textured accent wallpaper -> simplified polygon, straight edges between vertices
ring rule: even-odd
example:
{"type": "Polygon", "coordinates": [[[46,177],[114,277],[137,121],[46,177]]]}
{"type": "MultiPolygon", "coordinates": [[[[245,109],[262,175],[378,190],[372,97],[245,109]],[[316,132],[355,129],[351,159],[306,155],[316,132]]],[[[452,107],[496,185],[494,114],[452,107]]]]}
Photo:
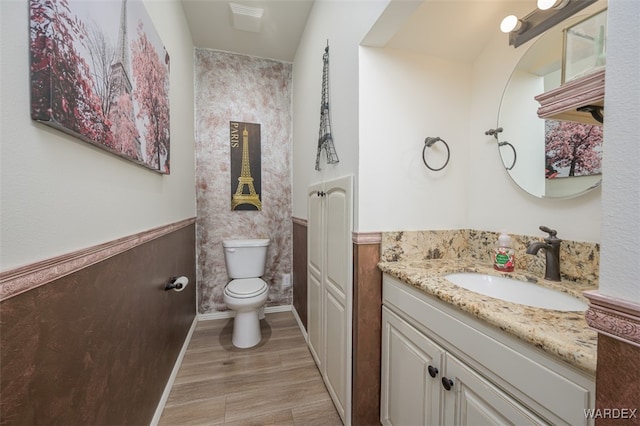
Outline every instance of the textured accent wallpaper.
{"type": "Polygon", "coordinates": [[[198,313],[204,314],[228,310],[223,300],[223,290],[229,279],[226,272],[221,240],[235,238],[271,238],[264,278],[270,288],[266,306],[290,305],[292,298],[291,284],[283,285],[282,274],[292,272],[291,129],[291,93],[292,65],[283,62],[203,49],[195,49],[196,168],[198,313]],[[262,211],[231,211],[230,121],[257,123],[261,124],[261,195],[262,211]]]}

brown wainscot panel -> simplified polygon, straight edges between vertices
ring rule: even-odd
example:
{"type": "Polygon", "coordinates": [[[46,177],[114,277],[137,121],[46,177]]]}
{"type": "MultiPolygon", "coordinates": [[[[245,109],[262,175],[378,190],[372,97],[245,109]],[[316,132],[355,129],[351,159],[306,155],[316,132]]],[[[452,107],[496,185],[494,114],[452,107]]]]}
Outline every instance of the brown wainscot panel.
{"type": "Polygon", "coordinates": [[[115,255],[97,263],[5,300],[0,305],[1,324],[0,425],[76,425],[91,424],[114,425],[141,425],[150,423],[183,343],[195,316],[195,224],[191,224],[115,255]],[[181,292],[165,291],[164,287],[171,277],[186,275],[191,283],[181,292]]]}
{"type": "Polygon", "coordinates": [[[354,233],[353,238],[354,285],[353,308],[353,343],[352,422],[353,426],[362,426],[379,425],[380,401],[381,337],[382,273],[377,267],[381,254],[381,233],[372,232],[368,233],[354,233]]]}
{"type": "Polygon", "coordinates": [[[297,313],[306,331],[307,328],[307,237],[307,221],[303,219],[293,218],[293,306],[297,313]]]}

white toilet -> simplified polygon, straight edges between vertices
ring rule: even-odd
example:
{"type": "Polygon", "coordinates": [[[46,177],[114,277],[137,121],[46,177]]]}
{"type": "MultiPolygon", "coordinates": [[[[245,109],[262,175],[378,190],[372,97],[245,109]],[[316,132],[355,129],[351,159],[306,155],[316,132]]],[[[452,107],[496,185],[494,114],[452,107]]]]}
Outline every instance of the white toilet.
{"type": "Polygon", "coordinates": [[[224,303],[232,310],[236,312],[233,328],[232,342],[235,347],[242,348],[249,348],[258,344],[261,339],[261,334],[259,320],[259,311],[266,301],[268,293],[268,285],[260,278],[265,272],[266,256],[270,239],[246,239],[244,240],[223,240],[223,246],[227,273],[232,280],[224,288],[224,303]]]}

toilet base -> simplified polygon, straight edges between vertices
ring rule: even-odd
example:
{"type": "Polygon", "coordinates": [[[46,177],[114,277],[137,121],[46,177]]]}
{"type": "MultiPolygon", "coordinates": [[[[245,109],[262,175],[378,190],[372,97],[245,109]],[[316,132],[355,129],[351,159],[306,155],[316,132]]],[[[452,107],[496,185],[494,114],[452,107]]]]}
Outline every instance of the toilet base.
{"type": "Polygon", "coordinates": [[[255,346],[261,341],[261,333],[258,315],[258,310],[254,309],[249,311],[237,312],[234,320],[232,338],[232,342],[235,347],[243,349],[255,346]]]}
{"type": "Polygon", "coordinates": [[[260,319],[260,314],[268,296],[268,287],[266,283],[259,279],[252,278],[247,280],[234,280],[225,287],[224,296],[224,301],[228,308],[235,311],[235,317],[233,322],[232,342],[235,347],[240,348],[250,348],[259,344],[261,340],[260,319]],[[248,285],[250,291],[256,291],[245,295],[247,297],[234,297],[232,293],[240,291],[246,291],[248,285]]]}

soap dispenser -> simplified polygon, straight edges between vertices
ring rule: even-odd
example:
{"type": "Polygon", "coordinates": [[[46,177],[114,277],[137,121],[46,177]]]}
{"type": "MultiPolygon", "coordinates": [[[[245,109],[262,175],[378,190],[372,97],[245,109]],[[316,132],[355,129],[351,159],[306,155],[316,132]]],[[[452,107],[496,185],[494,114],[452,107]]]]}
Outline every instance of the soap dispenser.
{"type": "Polygon", "coordinates": [[[499,236],[497,246],[494,250],[493,257],[494,269],[503,272],[511,272],[514,270],[515,258],[515,251],[512,247],[511,237],[503,231],[499,236]]]}

